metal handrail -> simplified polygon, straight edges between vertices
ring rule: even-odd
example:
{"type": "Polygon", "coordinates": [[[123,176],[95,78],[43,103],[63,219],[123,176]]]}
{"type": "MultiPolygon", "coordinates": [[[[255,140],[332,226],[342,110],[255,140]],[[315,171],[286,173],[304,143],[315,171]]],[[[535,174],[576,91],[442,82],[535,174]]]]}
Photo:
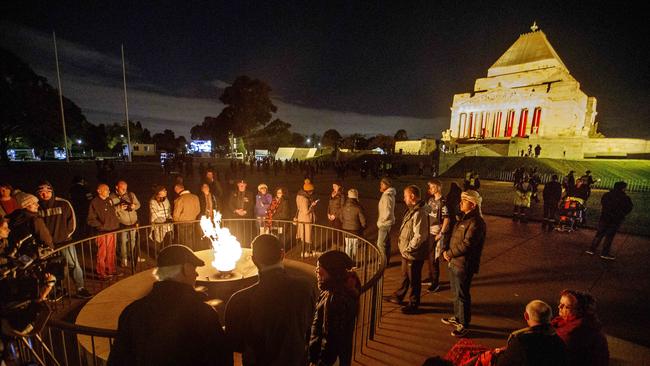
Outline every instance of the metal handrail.
{"type": "MultiPolygon", "coordinates": [[[[357,321],[355,336],[355,354],[362,352],[368,341],[374,339],[375,327],[379,324],[381,312],[382,277],[386,265],[385,258],[374,244],[362,237],[346,231],[309,222],[282,220],[272,220],[273,227],[281,227],[290,232],[284,234],[285,243],[290,242],[289,249],[294,255],[299,248],[300,255],[293,259],[303,262],[310,262],[303,257],[309,250],[316,249],[339,248],[343,246],[346,238],[355,238],[359,243],[353,259],[359,264],[357,269],[362,283],[360,302],[360,311],[357,321]],[[312,236],[311,243],[294,241],[298,230],[304,230],[299,225],[308,225],[312,236]]],[[[63,342],[64,364],[68,364],[69,349],[76,348],[79,364],[89,363],[94,364],[100,363],[95,353],[95,338],[108,339],[110,343],[117,335],[116,330],[79,325],[64,320],[51,318],[48,325],[49,342],[63,342]],[[66,343],[66,337],[76,339],[77,336],[89,336],[92,342],[92,355],[82,356],[82,349],[77,343],[69,347],[66,343]],[[53,336],[52,332],[60,334],[60,338],[53,336]]],[[[116,235],[137,231],[140,235],[137,244],[138,257],[144,247],[149,254],[150,235],[155,230],[168,225],[172,226],[174,231],[178,230],[178,225],[198,225],[200,220],[153,224],[124,229],[92,236],[69,243],[56,249],[53,253],[58,253],[70,248],[81,255],[80,262],[88,263],[86,256],[86,247],[90,258],[90,270],[94,272],[93,259],[93,245],[97,239],[107,234],[116,235]],[[147,234],[142,237],[141,232],[147,234]]],[[[232,233],[244,244],[245,238],[257,236],[255,232],[247,232],[248,229],[259,227],[259,219],[222,219],[222,226],[231,228],[232,233]],[[237,234],[245,236],[241,239],[237,234]]],[[[153,267],[139,264],[132,260],[131,275],[153,267]]],[[[70,276],[67,276],[70,297],[70,276]]],[[[153,250],[153,257],[157,256],[157,252],[153,250]]],[[[171,244],[174,240],[170,240],[165,244],[171,244]]]]}

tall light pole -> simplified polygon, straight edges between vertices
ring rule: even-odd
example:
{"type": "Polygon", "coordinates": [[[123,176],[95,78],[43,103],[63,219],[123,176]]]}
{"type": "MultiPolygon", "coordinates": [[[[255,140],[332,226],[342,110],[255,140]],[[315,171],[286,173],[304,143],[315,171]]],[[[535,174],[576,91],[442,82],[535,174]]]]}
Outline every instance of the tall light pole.
{"type": "Polygon", "coordinates": [[[58,52],[55,33],[53,30],[54,52],[55,50],[56,69],[57,73],[58,87],[60,106],[61,118],[63,131],[64,141],[64,150],[66,158],[66,162],[69,162],[69,152],[67,142],[67,136],[65,119],[63,102],[62,95],[62,91],[60,73],[58,57],[58,52]]]}
{"type": "Polygon", "coordinates": [[[128,104],[128,100],[126,83],[125,60],[123,43],[121,46],[122,63],[123,69],[123,80],[124,90],[125,112],[126,119],[127,141],[127,145],[128,161],[130,162],[132,161],[131,152],[130,129],[129,123],[128,104]]]}

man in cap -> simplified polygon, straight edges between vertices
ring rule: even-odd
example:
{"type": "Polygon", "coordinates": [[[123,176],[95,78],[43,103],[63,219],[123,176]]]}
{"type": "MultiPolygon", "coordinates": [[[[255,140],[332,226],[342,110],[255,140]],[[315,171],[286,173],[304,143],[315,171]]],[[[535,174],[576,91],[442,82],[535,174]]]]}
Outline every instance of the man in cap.
{"type": "Polygon", "coordinates": [[[280,366],[305,365],[306,349],[305,344],[311,323],[317,295],[314,278],[299,277],[288,274],[283,265],[284,252],[282,243],[274,235],[264,234],[256,237],[252,243],[252,259],[259,271],[259,281],[254,285],[235,293],[228,302],[225,315],[226,333],[235,351],[242,352],[243,365],[276,365],[280,366]]]}
{"type": "Polygon", "coordinates": [[[206,264],[184,245],[171,245],[162,249],[157,259],[157,267],[154,273],[157,280],[148,294],[142,298],[133,302],[124,309],[119,317],[117,335],[109,356],[108,365],[126,366],[131,365],[233,365],[233,355],[228,346],[216,311],[203,301],[208,300],[194,289],[197,274],[196,268],[206,264]]]}
{"type": "Polygon", "coordinates": [[[52,237],[42,218],[38,216],[38,212],[39,206],[37,197],[27,193],[19,192],[14,196],[19,205],[20,209],[15,210],[10,214],[5,217],[9,220],[9,225],[10,233],[8,239],[10,249],[14,249],[30,236],[36,240],[39,245],[46,245],[53,248],[53,242],[52,237]]]}
{"type": "Polygon", "coordinates": [[[247,183],[242,177],[236,181],[237,189],[231,193],[228,203],[229,212],[232,218],[252,218],[254,210],[255,200],[251,192],[247,191],[247,183]]]}
{"type": "MultiPolygon", "coordinates": [[[[76,217],[72,206],[69,201],[54,195],[53,188],[51,184],[47,181],[43,181],[38,185],[37,193],[40,199],[39,204],[39,214],[43,219],[52,237],[54,246],[58,248],[70,243],[76,228],[76,217]]],[[[77,291],[75,296],[86,299],[92,297],[91,293],[84,286],[84,282],[83,271],[78,259],[75,247],[67,247],[61,250],[66,260],[67,266],[72,271],[72,275],[77,291]]]]}
{"type": "Polygon", "coordinates": [[[483,247],[486,233],[486,225],[481,213],[481,205],[482,199],[478,192],[469,189],[461,194],[460,210],[461,212],[452,232],[449,248],[443,252],[444,259],[449,262],[449,274],[452,293],[454,297],[454,317],[440,319],[444,324],[453,325],[454,329],[451,334],[458,337],[466,335],[468,326],[471,320],[471,301],[470,288],[473,275],[478,272],[483,247]]]}

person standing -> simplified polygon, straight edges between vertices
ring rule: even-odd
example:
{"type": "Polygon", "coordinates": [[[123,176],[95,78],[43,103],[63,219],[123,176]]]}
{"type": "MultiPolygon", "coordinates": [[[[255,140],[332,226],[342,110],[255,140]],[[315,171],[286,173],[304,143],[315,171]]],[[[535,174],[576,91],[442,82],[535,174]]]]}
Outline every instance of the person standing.
{"type": "Polygon", "coordinates": [[[206,264],[187,247],[182,245],[171,245],[162,249],[157,259],[157,267],[153,273],[157,280],[150,292],[144,297],[128,305],[119,316],[117,334],[107,361],[109,366],[150,365],[167,366],[188,365],[202,365],[231,366],[233,362],[233,355],[230,349],[216,311],[204,302],[207,299],[194,289],[197,274],[196,268],[206,264]]]}
{"type": "Polygon", "coordinates": [[[294,276],[287,273],[283,264],[284,254],[283,245],[274,235],[263,234],[256,237],[251,244],[253,262],[259,270],[259,279],[257,283],[233,294],[227,304],[225,315],[226,334],[235,351],[242,353],[242,364],[249,366],[297,366],[304,365],[307,357],[305,341],[309,331],[317,298],[315,282],[311,278],[294,276]]]}
{"type": "Polygon", "coordinates": [[[224,194],[223,196],[223,190],[217,176],[212,168],[208,168],[205,173],[202,183],[208,184],[210,188],[210,192],[214,195],[217,201],[221,207],[224,194]]]}
{"type": "Polygon", "coordinates": [[[191,248],[195,247],[195,242],[194,242],[196,231],[195,221],[200,212],[200,204],[198,196],[185,189],[184,185],[181,183],[176,183],[174,187],[175,192],[178,196],[174,202],[172,217],[173,221],[177,223],[177,228],[178,242],[191,248]]]}
{"type": "Polygon", "coordinates": [[[427,181],[429,199],[426,203],[425,209],[429,217],[429,253],[427,257],[427,265],[430,276],[428,280],[423,281],[423,283],[431,283],[427,291],[435,292],[439,290],[439,286],[440,268],[439,264],[442,251],[446,249],[444,239],[449,228],[449,215],[445,200],[442,194],[442,182],[436,179],[427,181]]]}
{"type": "Polygon", "coordinates": [[[74,240],[79,240],[87,238],[89,235],[89,231],[85,218],[87,217],[89,205],[93,198],[93,195],[88,188],[86,180],[81,176],[75,176],[73,179],[73,183],[69,190],[70,204],[71,202],[76,218],[83,218],[76,221],[77,227],[73,236],[74,240]]]}
{"type": "Polygon", "coordinates": [[[394,215],[396,191],[389,177],[385,177],[381,179],[379,186],[379,190],[382,194],[378,204],[378,215],[377,224],[378,230],[377,247],[385,260],[386,267],[389,265],[391,253],[390,234],[391,228],[395,222],[395,215],[394,215]]]}
{"type": "Polygon", "coordinates": [[[338,366],[350,366],[353,353],[353,339],[356,319],[358,311],[361,288],[360,281],[354,269],[354,261],[344,253],[339,251],[331,250],[324,253],[318,258],[316,270],[318,285],[321,292],[312,323],[311,334],[309,341],[309,366],[326,366],[335,365],[338,360],[338,366]]]}
{"type": "Polygon", "coordinates": [[[233,218],[252,218],[253,216],[254,205],[255,203],[253,195],[247,189],[247,182],[242,178],[236,182],[237,186],[237,190],[230,195],[229,203],[229,207],[230,213],[233,218]]]}
{"type": "Polygon", "coordinates": [[[149,202],[150,214],[150,223],[153,227],[151,232],[150,237],[155,242],[156,248],[160,248],[164,243],[171,244],[173,232],[172,218],[171,205],[167,197],[167,189],[162,185],[155,185],[153,189],[154,193],[149,202]]]}
{"type": "Polygon", "coordinates": [[[399,230],[398,245],[401,256],[402,286],[389,297],[388,301],[402,305],[403,300],[410,288],[410,293],[409,302],[406,306],[402,307],[402,311],[407,314],[417,314],[420,301],[421,287],[421,274],[423,265],[428,253],[428,234],[429,230],[428,217],[424,209],[425,203],[421,198],[420,189],[414,185],[408,185],[403,192],[404,201],[407,207],[399,230]]]}
{"type": "Polygon", "coordinates": [[[527,212],[530,207],[532,194],[532,186],[529,181],[529,177],[526,173],[523,178],[522,182],[518,183],[514,188],[514,199],[513,222],[518,220],[523,223],[527,223],[528,219],[527,212]]]}
{"type": "Polygon", "coordinates": [[[9,248],[12,249],[22,241],[29,238],[30,236],[34,238],[39,245],[46,245],[54,250],[53,240],[51,235],[45,224],[44,220],[38,215],[39,205],[37,196],[22,192],[16,194],[15,198],[20,208],[13,210],[11,214],[6,215],[5,218],[9,220],[9,227],[10,231],[8,238],[9,248]]]}
{"type": "Polygon", "coordinates": [[[135,250],[138,241],[137,237],[138,219],[137,211],[141,206],[139,201],[134,193],[128,191],[128,186],[127,182],[123,180],[119,180],[115,187],[115,192],[111,193],[110,197],[120,224],[120,232],[118,237],[120,252],[120,263],[121,267],[128,267],[131,259],[133,268],[137,262],[144,262],[144,258],[139,258],[135,250]]]}
{"type": "Polygon", "coordinates": [[[452,233],[449,249],[443,252],[443,257],[449,264],[449,274],[451,288],[454,300],[454,317],[440,319],[444,324],[453,325],[452,336],[461,337],[467,334],[471,318],[471,298],[470,289],[473,276],[478,272],[486,234],[486,225],[481,213],[481,205],[482,199],[478,192],[470,190],[461,194],[460,215],[452,233]]]}
{"type": "MultiPolygon", "coordinates": [[[[37,192],[40,199],[39,204],[39,216],[42,217],[52,237],[55,248],[59,248],[65,246],[71,242],[73,234],[76,228],[76,217],[72,206],[69,201],[59,197],[55,197],[52,186],[49,182],[45,181],[39,184],[37,192]]],[[[65,258],[68,268],[72,272],[72,276],[76,290],[76,297],[86,299],[92,297],[89,291],[85,288],[84,283],[83,270],[78,259],[76,248],[73,246],[67,246],[61,250],[65,258]]]]}
{"type": "Polygon", "coordinates": [[[543,199],[544,203],[543,210],[542,230],[546,229],[549,231],[553,230],[555,223],[555,217],[562,194],[562,187],[558,180],[558,176],[555,174],[551,176],[551,181],[545,184],[543,192],[543,199]]]}
{"type": "Polygon", "coordinates": [[[272,195],[268,191],[268,186],[264,183],[258,184],[258,192],[256,196],[255,203],[255,216],[258,220],[260,234],[268,233],[264,224],[264,218],[266,217],[269,206],[270,207],[272,200],[272,195]]]}
{"type": "Polygon", "coordinates": [[[97,275],[100,280],[108,280],[111,276],[119,274],[115,269],[116,261],[116,234],[113,232],[119,228],[119,222],[113,206],[109,197],[110,193],[108,185],[102,183],[97,186],[97,196],[91,201],[88,212],[87,223],[99,235],[96,239],[98,249],[96,263],[96,269],[97,275]]]}
{"type": "Polygon", "coordinates": [[[359,203],[358,194],[358,190],[353,188],[347,191],[348,198],[345,203],[340,212],[341,224],[341,229],[354,235],[345,235],[345,250],[346,254],[356,261],[357,259],[358,240],[357,236],[361,236],[366,226],[366,219],[363,208],[359,203]]]}
{"type": "Polygon", "coordinates": [[[312,224],[316,222],[315,208],[319,200],[314,200],[313,198],[314,186],[309,179],[304,179],[303,189],[298,192],[296,196],[296,201],[297,211],[294,219],[297,223],[297,228],[296,239],[303,244],[302,255],[312,256],[314,249],[312,247],[312,224]]]}
{"type": "Polygon", "coordinates": [[[210,219],[214,219],[214,211],[219,211],[218,199],[212,190],[212,187],[207,183],[205,182],[200,185],[200,193],[198,194],[200,207],[200,212],[197,218],[198,220],[202,215],[210,219]]]}
{"type": "Polygon", "coordinates": [[[331,227],[338,229],[341,229],[342,222],[341,221],[341,211],[345,203],[345,199],[343,191],[342,183],[337,180],[332,185],[332,191],[330,195],[328,204],[327,213],[328,221],[331,227]]]}
{"type": "Polygon", "coordinates": [[[277,222],[280,221],[287,221],[291,220],[289,202],[286,196],[286,189],[279,187],[275,190],[275,195],[267,211],[267,215],[265,219],[265,225],[269,232],[277,236],[286,247],[286,240],[285,236],[287,229],[287,222],[277,222]]]}
{"type": "Polygon", "coordinates": [[[633,204],[629,196],[625,194],[627,183],[620,181],[615,183],[613,189],[601,197],[601,203],[602,209],[597,231],[590,248],[586,253],[592,255],[595,253],[604,237],[604,242],[602,251],[600,257],[607,260],[615,260],[615,257],[610,254],[611,246],[615,235],[617,231],[627,215],[633,210],[633,204]]]}

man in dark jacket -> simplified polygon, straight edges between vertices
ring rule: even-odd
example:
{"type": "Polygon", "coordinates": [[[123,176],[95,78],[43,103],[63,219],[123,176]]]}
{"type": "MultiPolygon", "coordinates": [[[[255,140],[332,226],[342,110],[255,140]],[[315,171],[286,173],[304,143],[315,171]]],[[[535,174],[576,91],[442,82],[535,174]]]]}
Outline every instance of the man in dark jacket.
{"type": "Polygon", "coordinates": [[[409,301],[409,304],[403,307],[402,311],[407,314],[417,314],[420,301],[421,287],[421,274],[423,265],[428,253],[428,235],[429,231],[428,216],[424,208],[425,203],[421,198],[420,189],[414,185],[409,185],[404,190],[404,200],[407,207],[399,232],[398,241],[398,246],[400,251],[402,264],[402,284],[400,288],[387,299],[391,302],[401,304],[409,289],[411,289],[409,301]]]}
{"type": "Polygon", "coordinates": [[[558,180],[558,176],[554,174],[551,179],[551,181],[545,184],[543,192],[543,202],[544,200],[543,212],[542,231],[546,228],[549,232],[554,228],[555,222],[555,217],[562,194],[562,187],[558,180]]]}
{"type": "MultiPolygon", "coordinates": [[[[39,204],[39,214],[43,219],[53,239],[53,243],[56,248],[62,247],[71,242],[72,236],[76,228],[76,218],[75,213],[70,202],[62,198],[54,196],[53,187],[49,182],[45,181],[38,186],[37,193],[40,199],[39,204]]],[[[77,290],[76,295],[80,298],[90,298],[92,295],[85,289],[84,284],[83,270],[78,259],[75,247],[67,247],[61,250],[71,273],[77,290]]]]}
{"type": "Polygon", "coordinates": [[[187,247],[182,245],[171,245],[162,249],[157,259],[157,268],[154,273],[158,280],[149,294],[127,306],[119,316],[117,335],[109,356],[108,366],[148,365],[168,366],[189,365],[211,365],[220,366],[233,364],[233,355],[228,345],[216,311],[204,302],[205,298],[193,289],[197,275],[196,268],[206,264],[187,247]]]}
{"type": "Polygon", "coordinates": [[[96,269],[97,275],[100,280],[106,280],[112,276],[118,274],[115,269],[116,237],[114,231],[119,228],[119,222],[114,208],[109,197],[110,193],[108,185],[102,183],[97,186],[97,196],[91,201],[88,212],[87,223],[98,234],[103,234],[96,239],[98,247],[96,269]]]}
{"type": "Polygon", "coordinates": [[[602,209],[597,232],[593,240],[590,249],[585,252],[593,256],[604,237],[603,249],[600,257],[603,259],[612,260],[616,258],[610,254],[611,247],[615,234],[622,223],[626,215],[630,213],[633,207],[630,197],[625,194],[627,184],[622,181],[615,183],[614,188],[609,192],[603,195],[601,202],[602,209]]]}
{"type": "Polygon", "coordinates": [[[543,366],[547,365],[562,366],[567,366],[565,345],[560,337],[555,333],[554,329],[550,324],[552,311],[549,305],[540,300],[533,300],[526,306],[526,310],[524,314],[528,327],[513,332],[509,337],[507,347],[502,351],[497,354],[496,366],[543,366]]]}
{"type": "Polygon", "coordinates": [[[482,217],[480,207],[482,199],[478,192],[469,190],[462,193],[460,207],[461,214],[453,230],[450,242],[449,249],[443,252],[444,259],[449,262],[449,274],[451,290],[454,296],[454,317],[440,319],[444,324],[453,325],[455,329],[450,333],[454,336],[461,337],[467,333],[467,328],[471,320],[471,301],[470,288],[473,275],[478,273],[481,256],[486,234],[486,225],[482,217]]]}
{"type": "Polygon", "coordinates": [[[247,184],[244,179],[239,179],[237,182],[237,190],[231,193],[229,198],[228,205],[230,217],[235,218],[252,218],[254,213],[255,199],[252,194],[252,193],[246,190],[247,184]]]}
{"type": "Polygon", "coordinates": [[[306,360],[306,344],[317,297],[316,283],[314,278],[309,279],[288,275],[283,266],[284,251],[282,243],[273,235],[263,234],[255,238],[252,243],[252,259],[259,270],[259,282],[234,294],[229,301],[226,308],[225,319],[227,337],[235,351],[242,353],[243,365],[285,366],[304,365],[306,360]]]}
{"type": "MultiPolygon", "coordinates": [[[[38,198],[30,194],[20,192],[16,194],[16,200],[20,208],[5,217],[9,220],[9,226],[10,232],[8,237],[9,249],[12,250],[31,235],[39,245],[46,245],[54,249],[53,242],[51,235],[42,218],[38,216],[38,198]]],[[[37,253],[29,253],[29,255],[34,255],[37,253]]]]}

